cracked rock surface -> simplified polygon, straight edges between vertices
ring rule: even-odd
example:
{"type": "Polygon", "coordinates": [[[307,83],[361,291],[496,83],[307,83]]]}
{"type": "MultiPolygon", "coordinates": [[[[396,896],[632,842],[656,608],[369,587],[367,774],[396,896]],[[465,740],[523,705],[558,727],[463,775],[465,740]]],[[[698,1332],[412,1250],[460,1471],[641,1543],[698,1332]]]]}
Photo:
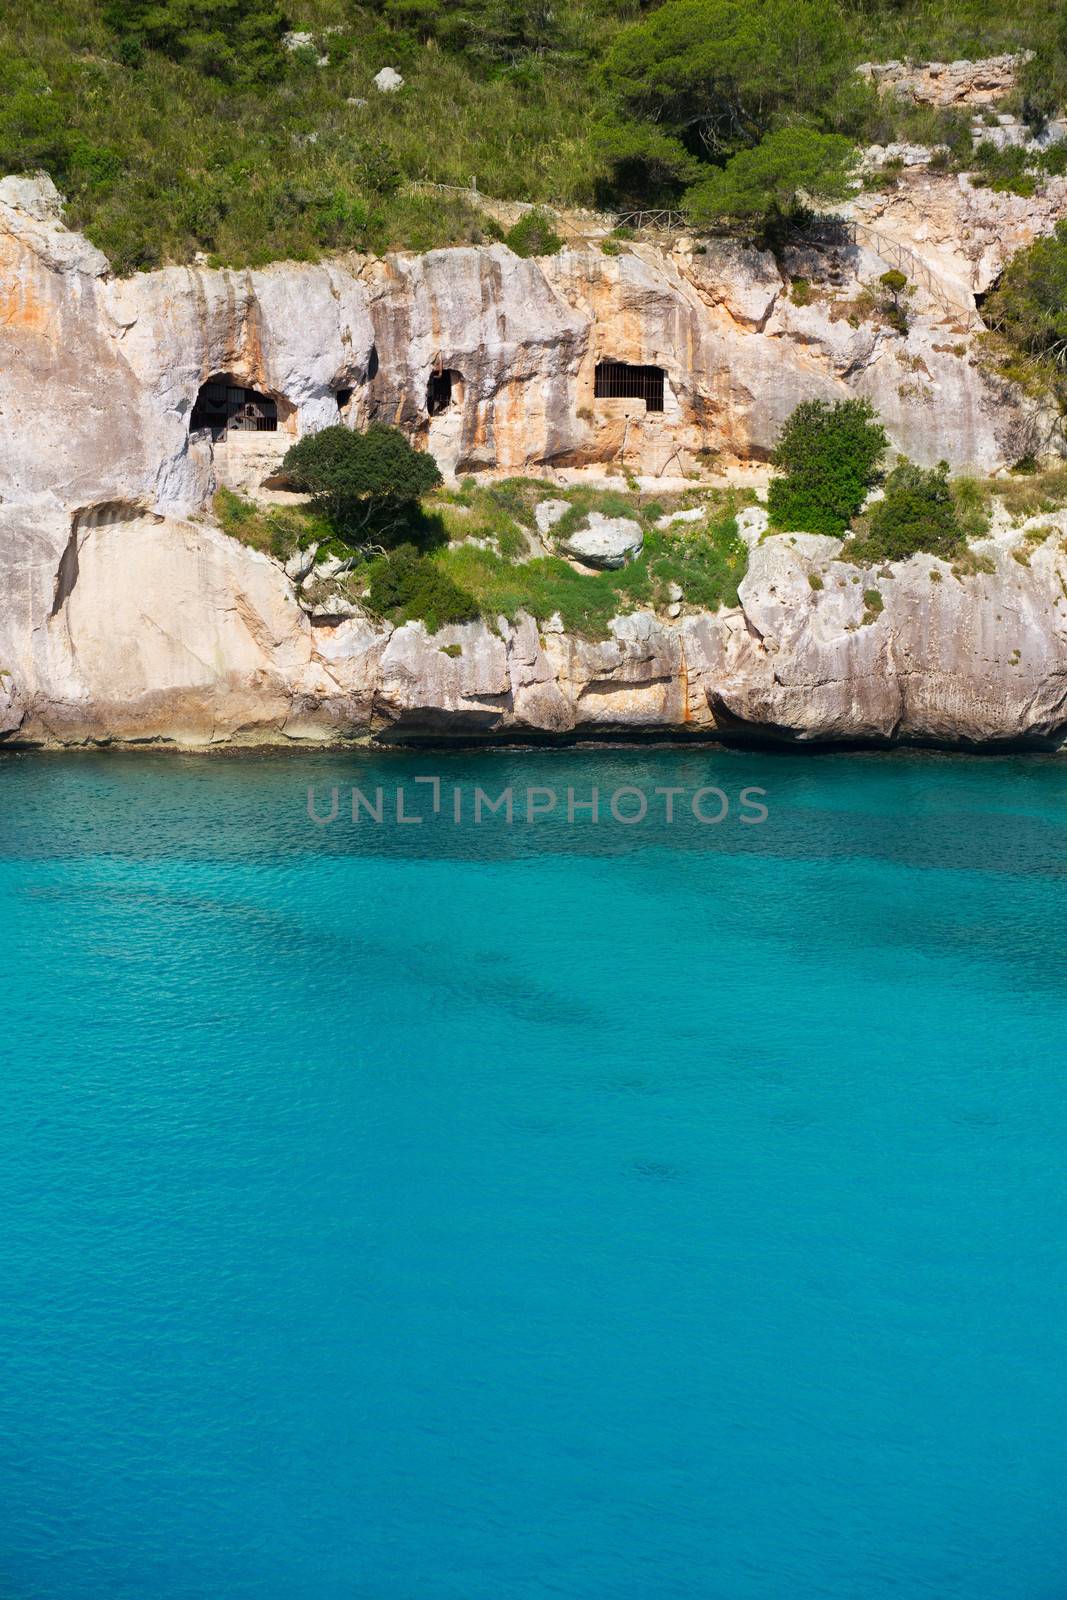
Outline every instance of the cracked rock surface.
{"type": "Polygon", "coordinates": [[[208,512],[214,484],[269,473],[296,432],[337,420],[340,388],[352,423],[386,416],[433,450],[448,470],[536,471],[624,459],[651,475],[700,446],[742,463],[764,458],[784,418],[802,398],[864,393],[883,411],[895,443],[918,459],[988,469],[1012,458],[1020,420],[1014,395],[990,387],[961,337],[918,315],[909,339],[833,316],[826,303],[797,305],[774,262],[741,247],[570,251],[542,262],[519,260],[501,246],[228,273],[175,268],[116,282],[99,252],[63,227],[52,186],[37,180],[0,181],[0,413],[0,738],[42,744],[142,741],[192,745],[433,737],[568,737],[585,733],[740,734],[785,740],[914,739],[960,744],[1058,743],[1067,724],[1067,564],[1064,513],[1038,519],[1048,537],[1026,541],[1024,528],[987,541],[988,571],[964,577],[926,556],[873,571],[842,561],[835,541],[765,533],[759,512],[744,515],[751,562],[735,608],[702,614],[676,598],[667,617],[640,612],[615,619],[605,640],[570,636],[557,618],[503,618],[441,630],[375,623],[354,605],[302,607],[296,587],[312,566],[280,563],[222,534],[208,512]],[[218,372],[277,396],[280,430],[222,450],[188,428],[199,383],[218,372]],[[598,359],[664,365],[664,412],[652,416],[628,402],[592,403],[598,359]],[[445,368],[458,374],[454,403],[439,417],[425,413],[428,375],[445,368]]]}

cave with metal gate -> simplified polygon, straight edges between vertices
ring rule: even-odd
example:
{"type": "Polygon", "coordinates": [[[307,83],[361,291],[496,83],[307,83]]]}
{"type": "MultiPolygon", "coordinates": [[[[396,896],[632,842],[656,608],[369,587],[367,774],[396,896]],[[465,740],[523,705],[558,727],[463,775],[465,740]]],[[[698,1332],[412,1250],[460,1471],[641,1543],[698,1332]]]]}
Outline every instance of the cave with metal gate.
{"type": "Polygon", "coordinates": [[[643,400],[648,412],[664,412],[664,369],[651,365],[634,365],[614,360],[603,360],[598,362],[595,370],[594,399],[626,399],[643,400]]]}
{"type": "Polygon", "coordinates": [[[211,377],[200,387],[190,420],[191,431],[210,430],[213,440],[222,440],[228,432],[275,432],[278,427],[278,407],[274,399],[240,383],[225,374],[211,377]]]}

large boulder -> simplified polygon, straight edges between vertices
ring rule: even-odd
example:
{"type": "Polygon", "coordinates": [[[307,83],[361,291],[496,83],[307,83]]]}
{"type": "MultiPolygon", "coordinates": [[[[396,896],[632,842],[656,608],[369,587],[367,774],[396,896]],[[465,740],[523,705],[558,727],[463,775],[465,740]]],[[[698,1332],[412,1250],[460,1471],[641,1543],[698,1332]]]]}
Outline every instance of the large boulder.
{"type": "Polygon", "coordinates": [[[597,512],[590,512],[583,526],[565,538],[560,547],[563,553],[588,566],[604,570],[619,570],[639,554],[643,546],[643,533],[639,523],[632,519],[623,517],[610,517],[597,512]]]}

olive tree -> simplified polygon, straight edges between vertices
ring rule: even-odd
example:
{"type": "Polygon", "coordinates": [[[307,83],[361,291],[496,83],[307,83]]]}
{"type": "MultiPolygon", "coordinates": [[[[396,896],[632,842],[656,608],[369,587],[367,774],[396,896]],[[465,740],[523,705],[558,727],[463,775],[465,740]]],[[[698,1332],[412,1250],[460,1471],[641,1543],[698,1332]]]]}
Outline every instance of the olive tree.
{"type": "Polygon", "coordinates": [[[361,433],[338,424],[304,436],[287,450],[281,469],[293,488],[308,493],[316,507],[344,537],[351,539],[372,531],[382,534],[418,516],[418,500],[442,481],[437,463],[429,453],[415,450],[399,430],[377,422],[361,433]]]}

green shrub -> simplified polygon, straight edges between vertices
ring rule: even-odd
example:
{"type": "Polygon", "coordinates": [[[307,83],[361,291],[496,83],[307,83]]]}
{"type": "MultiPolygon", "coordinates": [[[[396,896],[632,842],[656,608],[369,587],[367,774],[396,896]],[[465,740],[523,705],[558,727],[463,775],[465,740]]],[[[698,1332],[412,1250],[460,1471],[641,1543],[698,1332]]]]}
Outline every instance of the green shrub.
{"type": "Polygon", "coordinates": [[[369,569],[368,607],[377,614],[398,623],[414,620],[422,621],[432,634],[447,625],[464,622],[478,616],[478,607],[473,597],[457,585],[449,575],[432,557],[421,553],[411,544],[402,544],[389,554],[372,562],[369,569]]]}
{"type": "Polygon", "coordinates": [[[879,283],[885,293],[880,309],[889,323],[897,332],[906,335],[908,330],[908,317],[901,300],[908,290],[908,279],[904,273],[896,269],[891,269],[880,276],[879,283]]]}
{"type": "Polygon", "coordinates": [[[833,404],[817,400],[804,402],[795,409],[785,425],[771,460],[783,475],[772,480],[767,496],[771,525],[782,530],[841,536],[861,507],[871,486],[878,480],[880,464],[889,442],[883,428],[875,419],[873,407],[865,400],[854,399],[833,404]]]}
{"type": "Polygon", "coordinates": [[[966,547],[948,474],[948,463],[942,462],[932,469],[925,469],[904,459],[886,478],[884,498],[871,507],[866,533],[851,541],[845,553],[849,559],[868,562],[905,560],[920,552],[949,560],[964,553],[966,547]]]}
{"type": "Polygon", "coordinates": [[[389,537],[395,529],[419,519],[419,498],[441,483],[441,474],[432,455],[415,450],[400,430],[376,423],[360,433],[339,424],[305,436],[287,450],[281,469],[296,490],[309,493],[316,508],[329,519],[337,532],[352,539],[373,532],[381,539],[389,537]]]}
{"type": "Polygon", "coordinates": [[[671,581],[680,585],[687,603],[711,611],[738,604],[738,587],[748,568],[748,548],[738,534],[736,515],[729,509],[698,532],[679,531],[651,532],[646,535],[645,551],[649,572],[663,591],[671,581]]]}
{"type": "Polygon", "coordinates": [[[1053,236],[1039,239],[1009,261],[996,288],[988,296],[982,308],[987,322],[1019,349],[1040,357],[1046,357],[1058,365],[1067,364],[1067,222],[1060,220],[1053,236]]]}
{"type": "Polygon", "coordinates": [[[685,193],[685,204],[695,225],[713,225],[727,218],[743,230],[763,233],[804,213],[811,201],[843,200],[849,193],[848,178],[857,152],[849,139],[837,134],[823,134],[809,128],[791,126],[768,134],[758,145],[738,152],[724,167],[715,170],[685,193]]]}
{"type": "Polygon", "coordinates": [[[987,141],[979,145],[974,153],[974,181],[981,186],[987,186],[997,192],[1011,192],[1023,197],[1030,197],[1035,193],[1037,184],[1033,169],[1041,163],[1040,156],[1017,146],[999,148],[991,142],[987,141]]]}
{"type": "Polygon", "coordinates": [[[542,257],[556,254],[563,248],[563,239],[555,232],[553,218],[544,211],[534,210],[529,212],[505,234],[505,242],[514,253],[522,257],[542,257]]]}
{"type": "Polygon", "coordinates": [[[951,486],[961,533],[965,539],[979,538],[988,533],[990,525],[989,509],[991,496],[988,484],[972,476],[962,475],[952,481],[951,486]]]}

